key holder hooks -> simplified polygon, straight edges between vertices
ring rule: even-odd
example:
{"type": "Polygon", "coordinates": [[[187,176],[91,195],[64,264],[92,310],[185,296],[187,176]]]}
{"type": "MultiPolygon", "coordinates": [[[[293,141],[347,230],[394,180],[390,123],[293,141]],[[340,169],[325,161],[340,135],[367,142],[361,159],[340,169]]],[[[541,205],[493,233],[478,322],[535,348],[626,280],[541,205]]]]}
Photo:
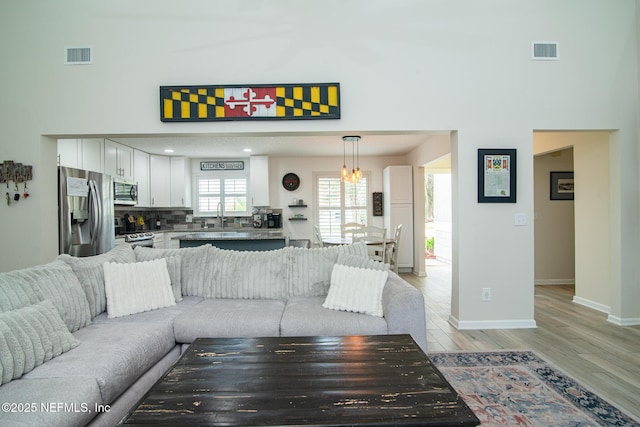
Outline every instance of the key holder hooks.
{"type": "Polygon", "coordinates": [[[33,177],[33,166],[20,163],[16,163],[13,161],[5,161],[0,164],[0,184],[4,183],[6,186],[6,197],[7,205],[9,205],[13,202],[17,202],[22,198],[29,198],[29,190],[27,184],[33,177]],[[11,193],[11,188],[9,184],[11,180],[14,185],[13,195],[11,193]],[[24,183],[22,194],[20,193],[19,184],[24,183]]]}

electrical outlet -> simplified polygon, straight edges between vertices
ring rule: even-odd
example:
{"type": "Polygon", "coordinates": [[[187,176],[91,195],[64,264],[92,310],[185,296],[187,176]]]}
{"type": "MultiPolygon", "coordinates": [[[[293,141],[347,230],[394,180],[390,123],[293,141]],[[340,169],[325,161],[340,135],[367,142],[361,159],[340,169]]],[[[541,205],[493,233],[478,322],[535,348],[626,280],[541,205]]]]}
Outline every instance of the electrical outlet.
{"type": "Polygon", "coordinates": [[[482,288],[482,301],[491,301],[491,288],[482,288]]]}

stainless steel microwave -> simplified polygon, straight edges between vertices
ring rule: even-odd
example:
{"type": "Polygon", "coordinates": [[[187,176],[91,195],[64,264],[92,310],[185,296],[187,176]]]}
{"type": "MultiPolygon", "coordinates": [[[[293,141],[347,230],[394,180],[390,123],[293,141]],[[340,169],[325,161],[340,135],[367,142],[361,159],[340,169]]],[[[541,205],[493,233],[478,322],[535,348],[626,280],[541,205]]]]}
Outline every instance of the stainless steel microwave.
{"type": "Polygon", "coordinates": [[[114,205],[136,205],[138,200],[137,187],[137,183],[120,179],[114,179],[113,183],[114,187],[114,205]]]}

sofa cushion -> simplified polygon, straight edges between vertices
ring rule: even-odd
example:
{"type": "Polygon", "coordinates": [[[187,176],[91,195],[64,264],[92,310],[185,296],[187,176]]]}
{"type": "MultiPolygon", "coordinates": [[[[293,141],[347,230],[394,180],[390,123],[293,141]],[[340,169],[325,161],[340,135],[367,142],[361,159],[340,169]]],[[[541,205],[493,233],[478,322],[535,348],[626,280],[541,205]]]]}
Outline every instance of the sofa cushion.
{"type": "MultiPolygon", "coordinates": [[[[211,246],[210,244],[191,248],[169,249],[164,249],[144,247],[136,247],[134,251],[137,261],[145,261],[163,258],[170,258],[176,256],[180,257],[180,281],[182,289],[179,298],[175,298],[177,303],[183,296],[198,296],[203,288],[205,280],[205,265],[207,261],[208,250],[211,246]]],[[[170,277],[172,274],[172,266],[169,262],[170,277]]]]}
{"type": "Polygon", "coordinates": [[[121,264],[117,263],[104,263],[105,288],[107,303],[107,311],[109,319],[157,309],[164,307],[175,305],[175,298],[171,286],[166,259],[162,259],[141,262],[121,264]]]}
{"type": "Polygon", "coordinates": [[[0,313],[0,384],[4,384],[19,378],[36,367],[76,347],[80,344],[69,331],[60,317],[59,313],[50,301],[46,300],[38,303],[11,311],[0,313]]]}
{"type": "Polygon", "coordinates": [[[81,427],[87,425],[95,416],[96,403],[100,405],[102,401],[97,383],[93,377],[69,377],[63,378],[29,379],[22,378],[0,387],[0,402],[35,405],[36,410],[24,411],[0,411],[0,425],[4,426],[21,427],[42,426],[53,427],[81,427]],[[49,410],[42,410],[41,403],[49,410]]]}
{"type": "Polygon", "coordinates": [[[329,288],[333,267],[341,253],[355,255],[365,258],[368,256],[365,242],[358,242],[351,245],[346,245],[307,249],[290,247],[291,269],[289,284],[289,296],[326,296],[329,288]]]}
{"type": "Polygon", "coordinates": [[[383,317],[382,298],[382,292],[388,277],[388,271],[361,268],[336,264],[333,269],[330,288],[327,296],[323,305],[324,308],[362,313],[374,316],[383,317]]]}
{"type": "Polygon", "coordinates": [[[136,259],[133,250],[129,244],[124,243],[115,246],[112,250],[106,253],[94,256],[86,257],[73,257],[67,254],[60,255],[58,258],[71,266],[79,281],[82,286],[88,301],[92,318],[98,315],[106,310],[106,298],[104,284],[104,275],[103,264],[107,262],[128,263],[135,262],[136,259]]]}
{"type": "Polygon", "coordinates": [[[177,317],[174,322],[174,332],[177,343],[191,343],[196,337],[247,337],[280,336],[280,323],[285,305],[284,301],[278,300],[213,299],[206,299],[177,317]]]}
{"type": "Polygon", "coordinates": [[[289,258],[288,254],[289,248],[267,251],[247,251],[225,250],[210,246],[205,267],[205,284],[195,295],[207,298],[256,299],[286,299],[288,295],[289,258]]]}
{"type": "Polygon", "coordinates": [[[103,404],[110,404],[143,374],[175,347],[175,341],[171,325],[163,322],[145,322],[107,321],[92,324],[72,334],[82,343],[78,347],[44,364],[22,377],[27,379],[40,378],[50,378],[87,377],[94,378],[99,387],[103,404]]]}
{"type": "Polygon", "coordinates": [[[388,327],[384,318],[357,313],[327,309],[322,307],[325,297],[298,297],[290,297],[287,302],[281,322],[281,336],[311,336],[315,335],[324,336],[367,335],[387,334],[388,327]]]}
{"type": "Polygon", "coordinates": [[[388,271],[390,266],[388,264],[365,257],[357,255],[345,253],[339,253],[337,259],[336,264],[345,265],[349,266],[354,267],[364,268],[377,270],[388,271]]]}
{"type": "Polygon", "coordinates": [[[135,323],[139,322],[144,323],[156,323],[166,325],[173,327],[173,321],[177,316],[186,311],[203,300],[203,298],[197,297],[184,297],[182,301],[178,302],[174,305],[156,310],[142,312],[126,316],[110,319],[107,312],[105,312],[93,319],[93,323],[109,323],[120,322],[135,323]]]}
{"type": "Polygon", "coordinates": [[[47,264],[0,274],[0,312],[12,310],[46,300],[50,300],[59,312],[68,329],[73,332],[91,323],[91,315],[88,301],[80,283],[70,267],[62,261],[54,261],[47,264]]]}

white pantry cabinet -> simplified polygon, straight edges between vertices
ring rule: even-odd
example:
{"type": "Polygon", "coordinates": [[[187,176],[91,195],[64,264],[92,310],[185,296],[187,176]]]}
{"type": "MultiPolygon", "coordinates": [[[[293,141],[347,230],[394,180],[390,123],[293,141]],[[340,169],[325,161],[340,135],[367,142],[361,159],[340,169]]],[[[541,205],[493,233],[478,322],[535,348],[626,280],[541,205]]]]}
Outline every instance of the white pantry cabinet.
{"type": "Polygon", "coordinates": [[[398,256],[398,268],[405,271],[411,271],[414,265],[414,239],[413,216],[413,191],[412,166],[388,166],[383,171],[383,182],[384,194],[383,198],[384,214],[384,226],[387,231],[387,238],[393,238],[397,225],[402,224],[402,228],[398,256]]]}

